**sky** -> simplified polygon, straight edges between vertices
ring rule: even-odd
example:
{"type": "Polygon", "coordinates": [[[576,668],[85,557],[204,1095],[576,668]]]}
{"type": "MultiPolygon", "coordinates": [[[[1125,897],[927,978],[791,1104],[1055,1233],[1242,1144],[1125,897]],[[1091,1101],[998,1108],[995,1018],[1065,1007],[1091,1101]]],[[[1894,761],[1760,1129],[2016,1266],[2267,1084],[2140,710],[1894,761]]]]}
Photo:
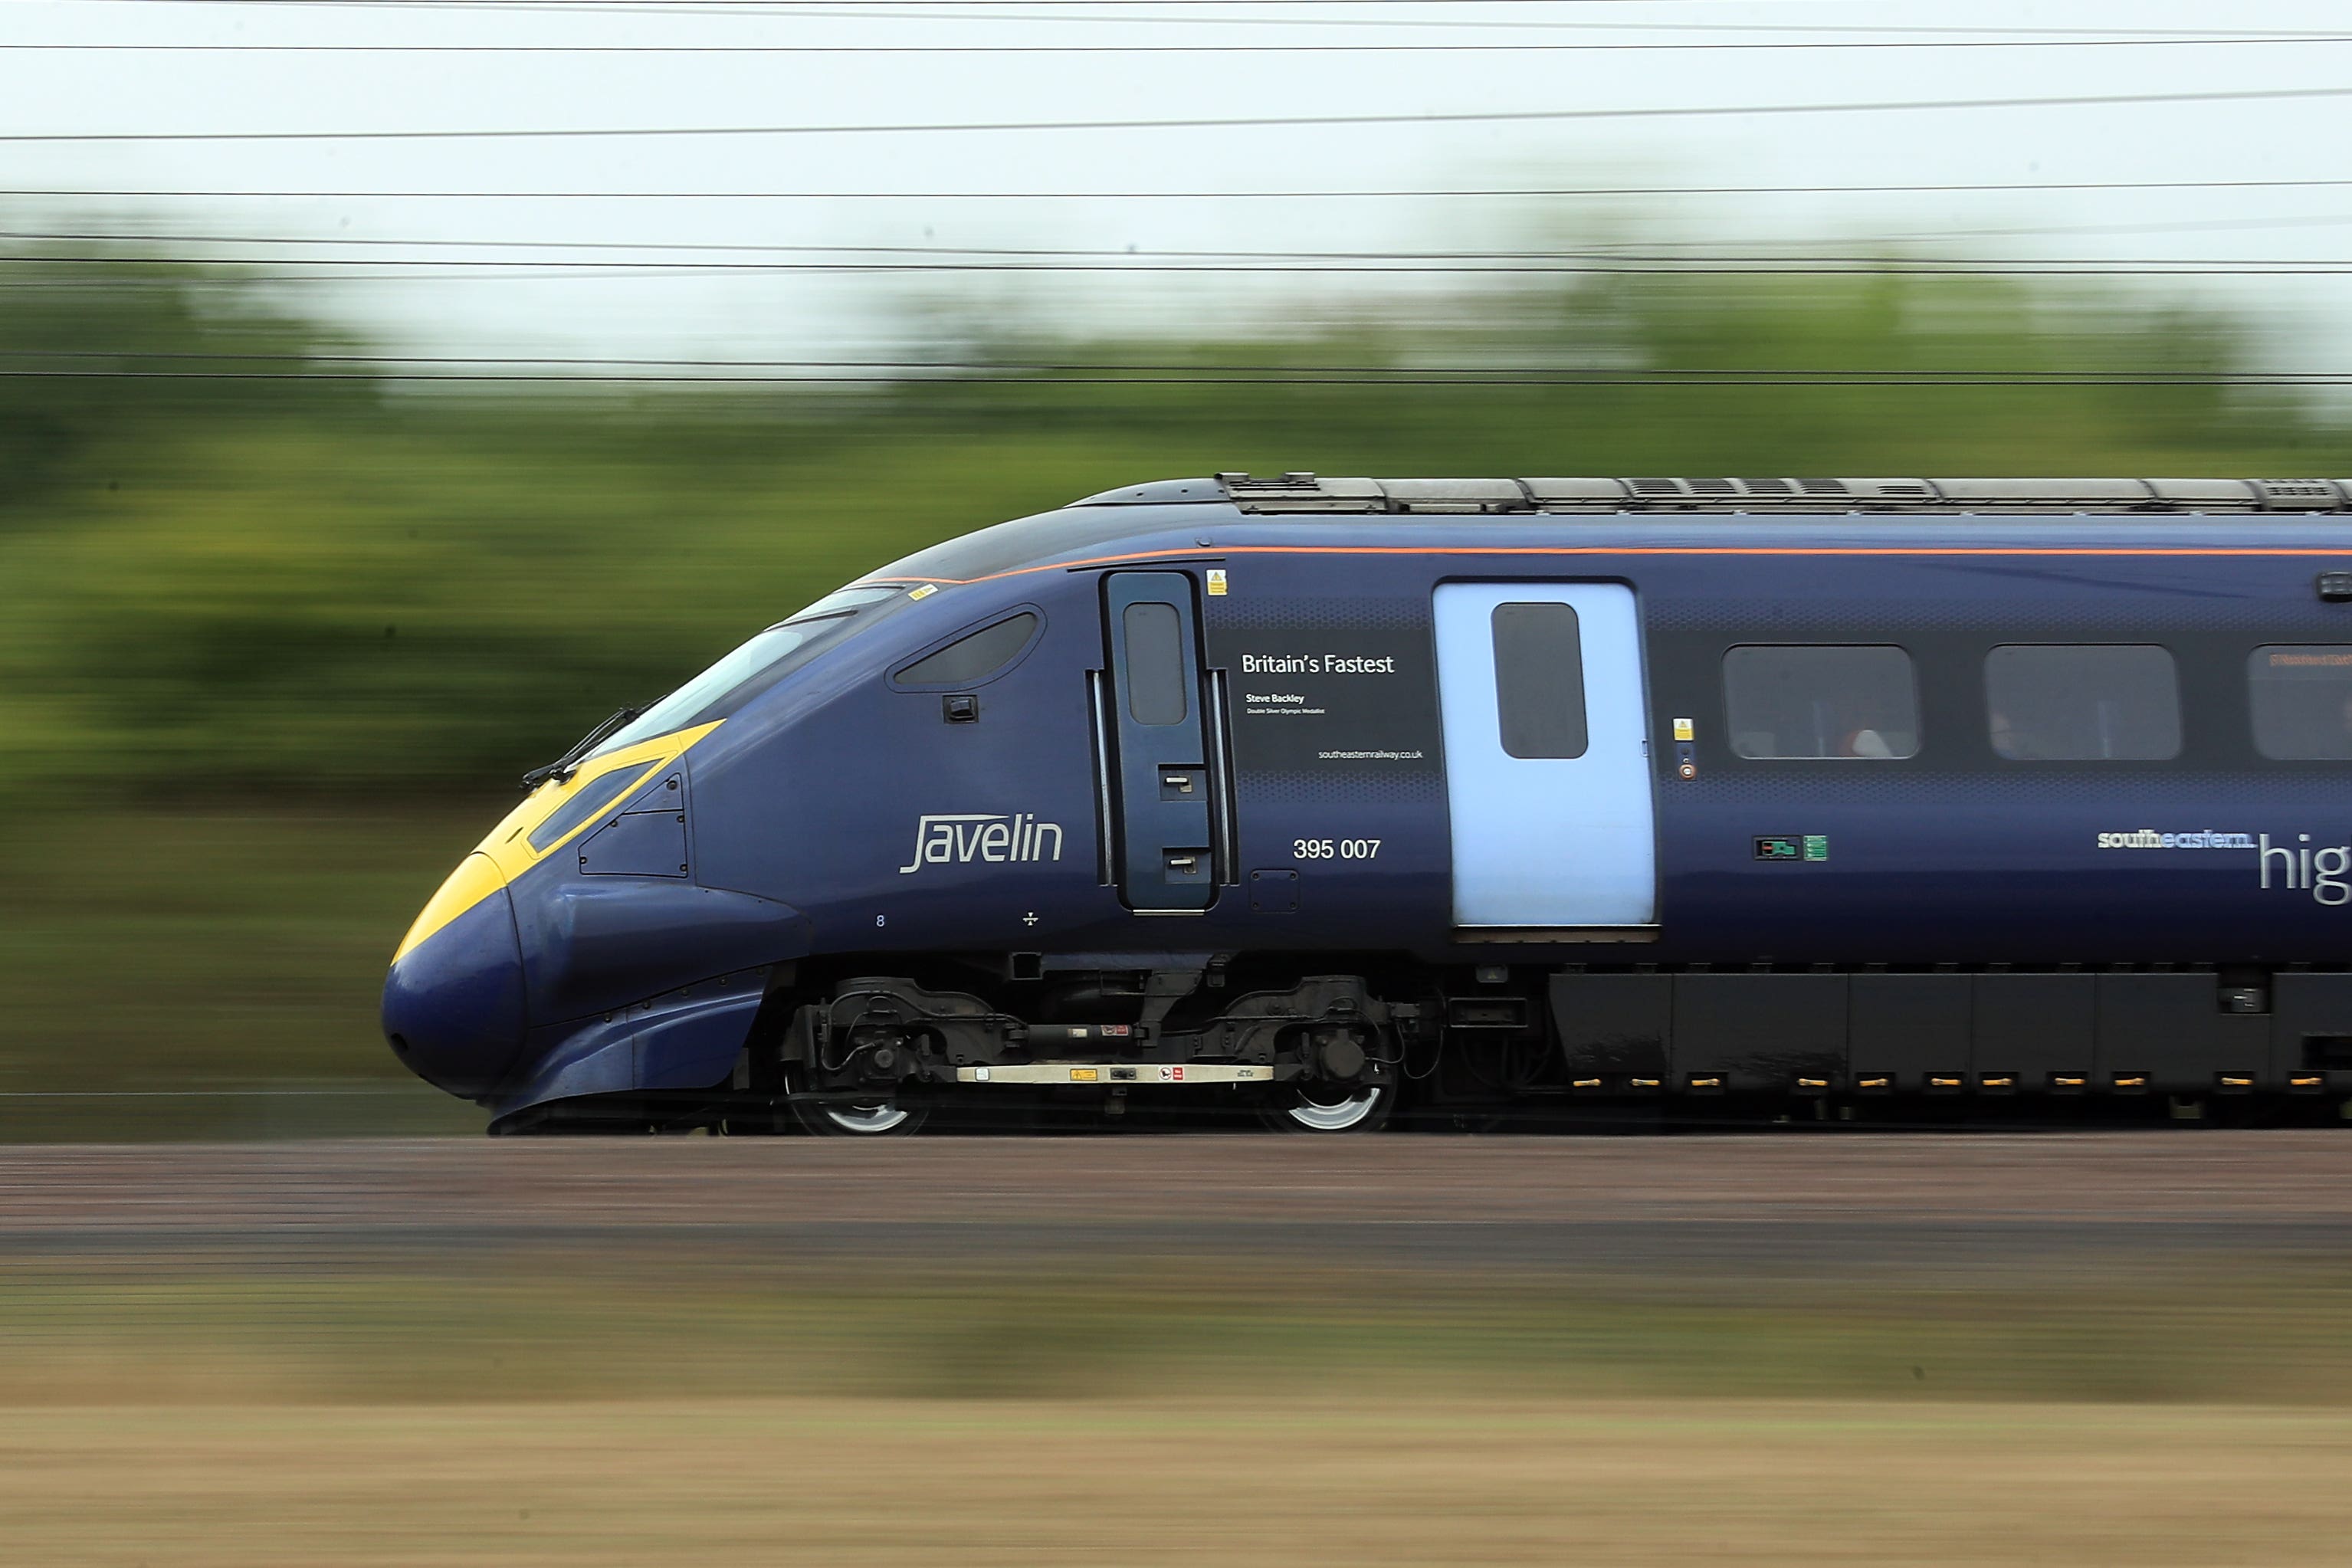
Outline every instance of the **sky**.
{"type": "MultiPolygon", "coordinates": [[[[922,347],[944,317],[1181,331],[1203,323],[1267,330],[1373,296],[1400,316],[1454,281],[1444,275],[808,271],[809,261],[936,267],[983,247],[1081,251],[1118,268],[1129,250],[1422,253],[1615,245],[1840,255],[1899,242],[1916,253],[2026,261],[2334,264],[2352,254],[2352,96],[1810,113],[1655,113],[1742,107],[2344,89],[2352,56],[2352,8],[2336,4],[1950,0],[1244,0],[639,1],[0,0],[0,185],[26,193],[0,206],[14,234],[148,233],[211,237],[195,254],[262,258],[310,279],[304,297],[404,353],[751,357],[922,347]],[[792,128],[1525,112],[1581,118],[1371,124],[337,140],[308,132],[792,128]],[[1736,186],[1747,194],[1700,196],[1337,199],[1310,193],[1500,187],[1736,186]],[[1755,188],[2336,180],[2339,186],[1760,194],[1755,188]],[[618,264],[683,261],[795,269],[613,273],[618,264]],[[898,247],[859,255],[643,247],[898,247]],[[570,195],[266,196],[311,191],[565,193],[570,195]]],[[[2352,278],[2107,279],[2085,287],[2215,300],[2264,325],[2280,364],[2320,371],[2352,365],[2352,278]]]]}

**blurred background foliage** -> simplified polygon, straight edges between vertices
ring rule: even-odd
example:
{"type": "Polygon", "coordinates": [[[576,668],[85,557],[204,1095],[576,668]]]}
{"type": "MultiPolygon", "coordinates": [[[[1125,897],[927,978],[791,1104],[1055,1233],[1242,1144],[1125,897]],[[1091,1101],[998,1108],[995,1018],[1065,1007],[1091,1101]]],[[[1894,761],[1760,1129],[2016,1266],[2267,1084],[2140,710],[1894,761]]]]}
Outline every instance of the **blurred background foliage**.
{"type": "Polygon", "coordinates": [[[353,332],[235,274],[58,261],[12,272],[0,315],[0,1137],[473,1123],[473,1113],[404,1085],[373,1028],[381,967],[414,909],[511,795],[512,781],[621,702],[654,697],[753,631],[859,574],[938,539],[1136,480],[1236,469],[1393,474],[2293,474],[2344,472],[2352,417],[2291,390],[2164,384],[2166,375],[2260,369],[2262,343],[2226,316],[2177,304],[1965,278],[1616,276],[1289,312],[1274,331],[1238,310],[1184,333],[1088,340],[1001,325],[1022,312],[936,312],[941,360],[1136,367],[1110,379],[1066,372],[814,385],[527,384],[380,380],[353,332]],[[1437,367],[1849,374],[1839,384],[1412,384],[1412,371],[1437,367]],[[2128,378],[2115,384],[1885,385],[1855,372],[2076,372],[2088,365],[2128,378]],[[1394,378],[1295,384],[1168,381],[1236,367],[1383,366],[1394,378]],[[215,1097],[147,1104],[27,1096],[133,1089],[204,1089],[215,1097]],[[243,1091],[274,1085],[350,1095],[269,1100],[243,1091]]]}

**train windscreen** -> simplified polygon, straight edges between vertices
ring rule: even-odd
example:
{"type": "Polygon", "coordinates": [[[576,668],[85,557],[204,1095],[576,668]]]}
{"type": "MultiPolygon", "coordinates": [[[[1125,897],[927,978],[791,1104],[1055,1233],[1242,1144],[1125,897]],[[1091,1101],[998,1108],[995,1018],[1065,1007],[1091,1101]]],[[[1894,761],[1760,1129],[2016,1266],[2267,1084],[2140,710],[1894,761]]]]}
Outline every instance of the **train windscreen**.
{"type": "Polygon", "coordinates": [[[902,596],[903,589],[871,586],[844,589],[824,598],[784,622],[765,629],[652,705],[598,746],[595,756],[656,736],[727,716],[749,699],[866,619],[878,606],[902,596]]]}

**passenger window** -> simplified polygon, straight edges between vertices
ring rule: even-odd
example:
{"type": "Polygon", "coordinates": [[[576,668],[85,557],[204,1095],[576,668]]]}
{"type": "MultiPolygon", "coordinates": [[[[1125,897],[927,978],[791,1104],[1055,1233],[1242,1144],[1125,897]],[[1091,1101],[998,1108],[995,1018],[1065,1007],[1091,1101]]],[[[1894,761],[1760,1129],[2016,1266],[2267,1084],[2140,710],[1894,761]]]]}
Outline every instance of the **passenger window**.
{"type": "Polygon", "coordinates": [[[2259,647],[2250,656],[2248,671],[2254,741],[2260,754],[2274,760],[2352,760],[2352,646],[2279,645],[2259,647]]]}
{"type": "Polygon", "coordinates": [[[1985,668],[1991,743],[2000,757],[2025,761],[2168,760],[2180,750],[2180,723],[2175,661],[2168,649],[2150,645],[2007,646],[1996,647],[1988,655],[1985,668]]]}
{"type": "Polygon", "coordinates": [[[1737,753],[1748,759],[1905,759],[1918,751],[1919,725],[1912,661],[1906,649],[1892,646],[1748,646],[1730,649],[1723,660],[1728,729],[1737,753]]]}
{"type": "Polygon", "coordinates": [[[947,685],[964,686],[975,685],[1002,672],[1027,645],[1040,622],[1038,615],[1024,612],[968,635],[898,671],[893,679],[905,686],[947,685]]]}
{"type": "Polygon", "coordinates": [[[1150,726],[1181,723],[1188,716],[1181,616],[1173,605],[1145,601],[1128,605],[1123,616],[1129,712],[1135,722],[1150,726]]]}
{"type": "Polygon", "coordinates": [[[1500,740],[1507,755],[1522,759],[1570,759],[1582,756],[1589,746],[1579,623],[1574,607],[1559,603],[1508,603],[1497,605],[1491,616],[1500,740]]]}

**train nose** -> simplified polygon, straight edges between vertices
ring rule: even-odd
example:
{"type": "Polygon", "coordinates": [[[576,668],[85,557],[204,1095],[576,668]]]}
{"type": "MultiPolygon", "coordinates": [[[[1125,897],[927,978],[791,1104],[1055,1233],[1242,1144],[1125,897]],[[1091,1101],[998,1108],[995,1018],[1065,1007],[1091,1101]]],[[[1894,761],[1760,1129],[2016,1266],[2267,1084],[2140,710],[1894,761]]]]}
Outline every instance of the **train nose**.
{"type": "Polygon", "coordinates": [[[382,1024],[390,1045],[413,1072],[448,1092],[477,1100],[489,1094],[508,1072],[522,1045],[525,1024],[522,962],[510,895],[502,876],[487,857],[477,852],[461,864],[423,912],[396,953],[383,994],[382,1024]]]}

